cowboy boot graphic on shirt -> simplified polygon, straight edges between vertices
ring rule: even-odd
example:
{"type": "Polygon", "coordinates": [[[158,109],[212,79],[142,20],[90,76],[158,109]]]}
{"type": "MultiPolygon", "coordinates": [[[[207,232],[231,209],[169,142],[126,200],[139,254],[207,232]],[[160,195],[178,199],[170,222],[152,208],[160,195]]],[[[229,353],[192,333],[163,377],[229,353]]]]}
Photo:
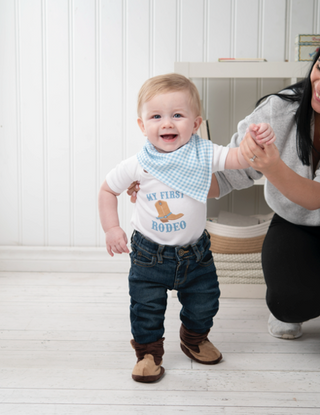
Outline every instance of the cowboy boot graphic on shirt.
{"type": "Polygon", "coordinates": [[[162,221],[160,222],[167,222],[170,220],[175,220],[180,218],[185,215],[181,213],[177,214],[173,214],[170,210],[168,206],[167,202],[160,200],[155,203],[159,216],[156,218],[162,221]]]}

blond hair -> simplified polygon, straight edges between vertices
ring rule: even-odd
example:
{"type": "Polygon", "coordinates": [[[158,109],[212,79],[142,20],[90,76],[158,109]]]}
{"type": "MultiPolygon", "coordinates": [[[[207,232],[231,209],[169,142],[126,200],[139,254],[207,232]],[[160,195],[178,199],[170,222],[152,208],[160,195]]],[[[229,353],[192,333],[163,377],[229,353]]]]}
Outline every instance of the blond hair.
{"type": "Polygon", "coordinates": [[[156,95],[171,92],[181,91],[185,91],[189,93],[190,97],[189,103],[193,108],[197,116],[201,116],[201,105],[199,93],[194,83],[184,76],[179,74],[173,73],[168,73],[170,74],[161,75],[153,77],[147,80],[142,86],[140,90],[138,95],[137,108],[138,117],[141,117],[141,112],[143,104],[151,99],[156,95]]]}

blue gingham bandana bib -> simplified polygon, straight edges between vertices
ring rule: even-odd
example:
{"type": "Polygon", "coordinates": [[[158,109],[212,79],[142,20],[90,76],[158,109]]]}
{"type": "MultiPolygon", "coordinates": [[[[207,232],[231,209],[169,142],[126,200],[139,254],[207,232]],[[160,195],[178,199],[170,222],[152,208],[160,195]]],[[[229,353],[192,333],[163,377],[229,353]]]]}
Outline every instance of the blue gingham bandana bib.
{"type": "Polygon", "coordinates": [[[170,153],[161,153],[156,150],[148,139],[143,148],[137,155],[138,161],[144,170],[160,181],[172,188],[183,193],[200,202],[205,203],[207,199],[207,195],[211,184],[212,172],[213,142],[203,139],[196,135],[193,135],[188,143],[177,150],[170,153]]]}

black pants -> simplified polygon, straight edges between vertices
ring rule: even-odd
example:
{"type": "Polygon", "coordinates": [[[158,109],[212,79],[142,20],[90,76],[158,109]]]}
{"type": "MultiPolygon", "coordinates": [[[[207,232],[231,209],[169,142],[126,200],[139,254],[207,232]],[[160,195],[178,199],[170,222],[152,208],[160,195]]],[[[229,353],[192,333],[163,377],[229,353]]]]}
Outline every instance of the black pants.
{"type": "Polygon", "coordinates": [[[301,322],[320,316],[320,226],[311,227],[292,224],[275,214],[268,231],[262,249],[262,265],[267,288],[266,300],[269,308],[273,315],[281,321],[294,323],[301,322]]]}

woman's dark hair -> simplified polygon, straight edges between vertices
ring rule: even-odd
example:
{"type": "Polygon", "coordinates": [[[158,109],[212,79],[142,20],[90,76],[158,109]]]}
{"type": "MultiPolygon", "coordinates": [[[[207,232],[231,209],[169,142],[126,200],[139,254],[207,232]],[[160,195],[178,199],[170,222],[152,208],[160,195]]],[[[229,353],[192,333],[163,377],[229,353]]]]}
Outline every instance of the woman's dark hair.
{"type": "Polygon", "coordinates": [[[267,95],[258,100],[256,106],[257,106],[269,96],[271,95],[275,95],[284,100],[292,102],[298,102],[299,105],[295,115],[295,120],[297,127],[296,140],[297,152],[300,159],[304,165],[310,165],[310,157],[313,147],[313,141],[310,130],[313,113],[313,110],[311,106],[312,90],[312,86],[310,81],[310,77],[313,67],[320,57],[320,47],[315,55],[307,75],[303,80],[286,88],[278,93],[267,95]],[[291,90],[290,94],[285,93],[286,90],[291,90]]]}

